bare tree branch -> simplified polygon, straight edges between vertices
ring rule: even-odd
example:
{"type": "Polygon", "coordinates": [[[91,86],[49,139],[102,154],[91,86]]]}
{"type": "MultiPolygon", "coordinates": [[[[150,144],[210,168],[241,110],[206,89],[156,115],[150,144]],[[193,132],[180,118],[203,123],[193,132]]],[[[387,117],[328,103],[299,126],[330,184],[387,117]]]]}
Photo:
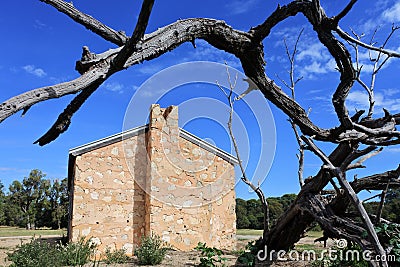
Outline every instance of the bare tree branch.
{"type": "Polygon", "coordinates": [[[381,196],[381,200],[378,209],[375,221],[375,223],[379,223],[381,219],[382,215],[383,208],[385,203],[386,195],[389,188],[390,182],[391,181],[388,181],[386,186],[384,190],[382,192],[380,198],[381,196]]]}
{"type": "Polygon", "coordinates": [[[390,57],[393,57],[400,58],[400,54],[394,51],[389,50],[376,47],[372,45],[369,45],[358,40],[352,37],[347,33],[344,31],[339,27],[336,27],[338,28],[334,30],[339,34],[339,36],[348,41],[359,45],[360,46],[370,50],[380,52],[390,57]]]}
{"type": "Polygon", "coordinates": [[[130,39],[126,43],[125,45],[115,58],[113,59],[112,63],[112,67],[118,70],[123,67],[128,58],[137,50],[136,46],[141,39],[143,38],[145,31],[147,27],[154,1],[155,0],[144,0],[141,9],[136,26],[132,35],[130,39]]]}
{"type": "Polygon", "coordinates": [[[93,84],[96,84],[99,80],[103,80],[107,75],[108,69],[100,67],[92,71],[90,71],[81,76],[80,77],[68,82],[62,83],[52,86],[48,86],[32,90],[11,98],[0,105],[0,123],[8,117],[19,111],[38,103],[49,99],[58,98],[68,94],[73,94],[78,92],[84,89],[93,84]]]}
{"type": "Polygon", "coordinates": [[[337,25],[339,21],[347,15],[350,11],[354,5],[357,1],[358,0],[351,0],[341,12],[333,18],[334,23],[337,25]]]}
{"type": "MultiPolygon", "coordinates": [[[[151,34],[145,36],[140,51],[135,52],[127,61],[123,67],[123,69],[146,60],[150,60],[163,54],[185,42],[191,41],[193,37],[204,38],[210,34],[216,39],[220,38],[222,44],[224,39],[232,41],[231,46],[232,46],[231,53],[237,53],[235,47],[243,42],[249,41],[246,33],[234,30],[221,21],[205,19],[190,19],[188,20],[175,22],[174,24],[167,26],[151,34]],[[228,35],[230,31],[233,35],[228,35]]],[[[105,80],[118,70],[111,68],[110,62],[114,59],[122,48],[118,48],[105,52],[104,55],[93,56],[90,65],[85,66],[86,70],[80,77],[68,82],[62,83],[56,85],[44,87],[32,90],[11,98],[0,104],[0,122],[19,111],[38,103],[49,99],[61,97],[68,94],[74,94],[101,80],[105,80]]]]}
{"type": "Polygon", "coordinates": [[[347,170],[358,168],[362,168],[366,167],[361,164],[366,161],[368,159],[378,154],[382,151],[383,151],[383,147],[382,147],[378,149],[371,152],[372,153],[367,154],[360,159],[355,163],[354,164],[350,164],[347,168],[347,170]]]}
{"type": "Polygon", "coordinates": [[[247,185],[256,193],[259,198],[261,202],[264,214],[264,224],[263,239],[266,240],[267,236],[266,236],[269,230],[269,208],[268,203],[263,192],[260,187],[260,183],[257,187],[249,180],[245,171],[240,155],[239,149],[233,131],[232,125],[232,121],[234,109],[234,104],[236,99],[233,95],[233,91],[236,86],[237,80],[237,74],[235,77],[234,81],[232,82],[231,76],[228,68],[226,68],[227,75],[230,88],[228,94],[224,89],[217,81],[217,85],[226,97],[229,104],[229,118],[227,123],[230,137],[233,144],[238,162],[242,175],[241,180],[247,185]]]}
{"type": "Polygon", "coordinates": [[[255,43],[258,42],[266,38],[269,34],[272,28],[282,21],[291,16],[294,16],[308,8],[312,4],[308,1],[302,0],[300,1],[294,1],[285,6],[278,5],[277,9],[261,24],[251,29],[249,33],[253,33],[255,43]]]}
{"type": "MultiPolygon", "coordinates": [[[[357,209],[369,235],[371,243],[373,244],[376,252],[382,258],[386,256],[386,253],[381,244],[379,240],[373,225],[365,209],[354,190],[346,178],[345,175],[341,169],[336,167],[332,164],[327,156],[314,144],[312,140],[304,136],[302,136],[303,141],[307,144],[311,151],[315,153],[324,162],[326,167],[337,177],[340,183],[344,189],[348,197],[353,204],[357,209]]],[[[388,262],[382,262],[382,266],[386,267],[388,262]]]]}
{"type": "Polygon", "coordinates": [[[390,181],[390,185],[392,188],[396,187],[400,187],[400,164],[396,169],[384,172],[384,173],[375,174],[361,178],[357,179],[350,183],[356,193],[358,193],[362,191],[363,190],[384,190],[388,182],[389,181],[390,181]]]}
{"type": "Polygon", "coordinates": [[[94,83],[90,86],[86,88],[78,94],[58,117],[56,121],[48,131],[44,135],[34,142],[34,144],[38,143],[41,146],[45,145],[55,140],[60,134],[64,132],[68,129],[71,122],[71,119],[74,113],[79,110],[84,103],[100,85],[104,80],[100,79],[94,83]]]}
{"type": "MultiPolygon", "coordinates": [[[[304,30],[304,27],[299,33],[296,40],[292,53],[291,54],[287,44],[286,39],[284,39],[285,51],[290,64],[289,77],[290,82],[289,84],[281,78],[281,80],[286,87],[291,90],[291,97],[295,102],[295,87],[298,82],[303,78],[301,77],[295,80],[294,76],[295,66],[295,57],[299,50],[297,49],[300,38],[304,30]]],[[[304,184],[303,174],[304,166],[304,144],[301,139],[298,131],[297,126],[293,121],[293,120],[289,118],[289,122],[293,131],[299,148],[298,149],[299,153],[296,155],[298,159],[298,179],[301,188],[304,184]]]]}
{"type": "Polygon", "coordinates": [[[357,149],[347,157],[340,167],[343,171],[349,170],[350,169],[359,168],[361,167],[363,162],[369,158],[381,152],[383,148],[379,148],[378,150],[376,146],[368,146],[368,147],[362,150],[357,150],[357,149]],[[364,157],[360,159],[356,162],[357,163],[351,164],[352,162],[360,157],[364,157]]]}
{"type": "Polygon", "coordinates": [[[80,11],[73,6],[72,2],[70,3],[63,0],[39,0],[54,7],[60,12],[65,14],[78,23],[84,26],[88,29],[95,33],[106,40],[111,42],[119,46],[123,46],[128,39],[123,32],[118,32],[107,26],[90,16],[80,11]]]}

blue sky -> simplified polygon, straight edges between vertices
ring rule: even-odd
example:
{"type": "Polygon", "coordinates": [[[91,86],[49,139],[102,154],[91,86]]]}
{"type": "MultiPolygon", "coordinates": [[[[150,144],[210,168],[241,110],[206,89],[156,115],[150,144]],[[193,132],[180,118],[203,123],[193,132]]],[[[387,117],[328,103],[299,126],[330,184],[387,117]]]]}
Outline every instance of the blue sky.
{"type": "MultiPolygon", "coordinates": [[[[123,129],[125,113],[131,99],[143,83],[153,75],[170,66],[181,63],[202,60],[225,63],[240,70],[240,64],[236,58],[212,47],[203,41],[198,41],[196,50],[189,44],[185,44],[153,61],[134,66],[113,76],[103,84],[74,116],[70,128],[55,141],[43,147],[31,144],[48,129],[73,97],[69,96],[34,105],[22,119],[18,113],[0,124],[0,179],[6,187],[14,180],[22,180],[32,169],[37,168],[46,173],[48,178],[64,178],[67,174],[68,149],[119,132],[123,129]]],[[[78,73],[74,70],[75,61],[80,59],[82,46],[88,46],[92,52],[101,53],[115,46],[90,32],[53,8],[36,0],[25,0],[22,5],[17,1],[5,1],[0,11],[0,33],[4,40],[0,44],[0,102],[34,88],[66,81],[78,77],[78,73]]],[[[316,36],[304,18],[300,14],[278,25],[265,41],[266,73],[279,84],[277,76],[287,80],[288,65],[282,38],[287,38],[288,45],[292,47],[299,31],[305,29],[300,41],[295,74],[304,77],[297,87],[297,99],[304,108],[311,108],[310,118],[321,127],[334,127],[337,123],[330,100],[338,81],[338,74],[335,70],[335,65],[327,50],[315,40],[316,36]]],[[[224,20],[234,28],[246,31],[260,23],[275,9],[278,3],[284,4],[289,1],[236,0],[230,1],[156,1],[147,32],[151,32],[178,19],[194,17],[208,17],[224,20]]],[[[262,186],[267,196],[274,196],[298,192],[296,151],[297,145],[285,115],[270,104],[275,123],[276,131],[276,151],[271,169],[262,186]]],[[[339,26],[348,32],[350,27],[359,33],[365,32],[367,43],[375,27],[380,27],[376,40],[381,44],[392,23],[400,24],[400,1],[379,0],[375,1],[359,1],[349,15],[339,26]]],[[[140,2],[123,0],[111,2],[102,0],[94,1],[74,0],[73,5],[117,30],[123,30],[130,36],[138,15],[140,2]]],[[[400,89],[398,82],[399,60],[391,60],[379,74],[376,86],[376,114],[380,116],[383,105],[393,113],[400,113],[400,89]]],[[[221,125],[198,120],[186,124],[185,128],[203,138],[210,138],[220,147],[229,150],[229,138],[221,125]]],[[[351,173],[361,176],[397,167],[400,147],[392,147],[366,162],[368,168],[351,173]]],[[[209,85],[206,89],[177,91],[161,101],[163,105],[174,104],[200,97],[210,97],[209,85]]],[[[360,86],[355,86],[350,93],[347,103],[351,112],[366,107],[367,95],[360,86]]],[[[306,152],[305,177],[315,174],[321,162],[311,154],[306,152]]],[[[336,14],[348,1],[321,1],[328,15],[336,14]]],[[[368,83],[371,67],[367,51],[361,50],[360,63],[364,65],[363,79],[368,83]]],[[[250,175],[257,167],[257,141],[250,145],[256,154],[251,154],[249,164],[250,175]]],[[[244,185],[239,183],[236,189],[238,197],[253,198],[244,185]]],[[[390,49],[399,51],[399,34],[387,45],[390,49]]],[[[333,148],[329,145],[321,145],[327,154],[333,148]]],[[[244,108],[238,107],[239,111],[245,112],[244,108]]],[[[265,101],[259,96],[261,105],[265,101]]]]}

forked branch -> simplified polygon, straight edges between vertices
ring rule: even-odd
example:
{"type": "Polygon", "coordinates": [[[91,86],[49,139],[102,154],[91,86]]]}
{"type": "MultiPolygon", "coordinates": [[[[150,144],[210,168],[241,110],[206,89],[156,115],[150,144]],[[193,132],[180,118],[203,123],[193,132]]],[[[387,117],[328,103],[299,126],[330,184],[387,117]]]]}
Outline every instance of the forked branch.
{"type": "MultiPolygon", "coordinates": [[[[333,176],[337,177],[347,196],[355,207],[356,207],[365,226],[371,242],[374,246],[376,252],[383,260],[386,256],[386,253],[381,244],[379,240],[373,225],[365,209],[354,190],[350,184],[347,180],[344,172],[339,168],[333,165],[329,159],[314,143],[311,139],[304,136],[302,136],[303,141],[307,144],[308,148],[320,158],[324,163],[326,168],[331,172],[333,176]]],[[[387,262],[384,261],[380,262],[381,266],[388,267],[387,262]]]]}
{"type": "MultiPolygon", "coordinates": [[[[241,180],[247,185],[256,193],[259,198],[261,202],[264,214],[264,223],[263,240],[266,240],[267,236],[266,236],[269,230],[269,207],[263,191],[261,190],[260,185],[256,186],[248,179],[245,169],[242,162],[238,145],[235,136],[233,132],[232,123],[234,109],[234,105],[236,98],[233,92],[237,82],[237,73],[235,76],[234,80],[232,81],[230,73],[228,67],[226,69],[229,86],[230,87],[227,93],[224,88],[217,82],[216,83],[218,87],[223,93],[226,97],[229,104],[229,113],[228,124],[227,122],[230,137],[235,151],[236,156],[238,160],[238,164],[241,171],[242,177],[241,175],[241,180]]],[[[247,81],[250,83],[252,81],[247,81]]]]}

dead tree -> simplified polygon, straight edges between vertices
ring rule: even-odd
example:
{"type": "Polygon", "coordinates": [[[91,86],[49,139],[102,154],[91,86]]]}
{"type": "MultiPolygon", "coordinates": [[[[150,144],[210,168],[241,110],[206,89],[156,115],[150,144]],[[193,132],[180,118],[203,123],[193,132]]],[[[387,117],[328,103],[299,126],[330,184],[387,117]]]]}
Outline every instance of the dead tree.
{"type": "MultiPolygon", "coordinates": [[[[196,39],[203,39],[217,49],[222,50],[235,56],[239,59],[245,73],[269,101],[289,117],[290,121],[298,129],[303,145],[317,155],[323,162],[320,172],[305,181],[295,201],[290,207],[264,235],[263,243],[271,250],[289,249],[297,241],[312,222],[317,221],[332,237],[345,238],[360,245],[364,249],[369,249],[380,255],[385,253],[377,237],[372,224],[356,194],[363,190],[386,190],[388,184],[392,187],[400,185],[400,166],[384,173],[374,174],[349,182],[346,178],[346,171],[357,166],[358,160],[381,147],[393,146],[400,143],[400,132],[395,129],[400,123],[400,114],[393,114],[386,110],[383,117],[374,117],[373,87],[364,85],[372,100],[367,115],[363,117],[363,110],[350,117],[345,101],[354,84],[358,82],[360,69],[354,67],[354,61],[350,53],[351,46],[376,51],[381,59],[400,58],[400,53],[388,50],[383,46],[378,47],[372,43],[365,43],[359,38],[341,29],[340,23],[354,7],[357,0],[350,0],[337,15],[328,17],[318,0],[295,0],[284,6],[279,6],[259,25],[254,26],[247,32],[235,29],[223,21],[204,18],[182,19],[148,34],[144,34],[149,20],[154,0],[144,0],[133,34],[129,37],[123,33],[116,31],[92,17],[81,12],[69,3],[62,0],[40,0],[50,5],[109,42],[115,43],[119,47],[97,54],[84,47],[82,57],[76,64],[76,70],[82,75],[73,80],[28,91],[4,101],[0,106],[0,122],[19,111],[25,113],[34,105],[40,102],[70,94],[77,95],[59,116],[47,132],[35,142],[42,146],[56,139],[59,135],[67,130],[73,116],[100,85],[114,74],[133,65],[159,57],[186,42],[194,43],[196,39]],[[340,78],[332,98],[332,103],[339,122],[335,127],[327,129],[316,125],[310,118],[308,113],[294,98],[287,94],[266,74],[263,43],[276,25],[292,16],[304,16],[315,32],[317,41],[325,46],[336,63],[340,78]],[[320,194],[330,182],[335,185],[336,195],[332,200],[328,201],[320,194]],[[345,210],[348,205],[355,205],[361,219],[361,223],[346,215],[345,210]],[[336,148],[327,156],[320,149],[317,142],[328,142],[336,144],[336,148]],[[337,186],[332,178],[340,181],[337,186]],[[368,237],[363,237],[366,230],[368,237]]],[[[375,266],[388,266],[385,262],[370,263],[375,266]]],[[[380,67],[379,62],[373,70],[378,71],[380,67]]]]}

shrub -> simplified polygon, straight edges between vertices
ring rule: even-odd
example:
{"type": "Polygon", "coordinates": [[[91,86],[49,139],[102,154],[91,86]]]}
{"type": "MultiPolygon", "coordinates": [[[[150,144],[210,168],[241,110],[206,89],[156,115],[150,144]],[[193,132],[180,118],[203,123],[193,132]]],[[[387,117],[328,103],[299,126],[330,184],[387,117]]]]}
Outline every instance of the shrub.
{"type": "Polygon", "coordinates": [[[27,267],[48,266],[52,266],[57,267],[63,265],[62,260],[59,256],[60,252],[55,246],[43,241],[41,242],[37,239],[32,239],[30,243],[23,244],[19,245],[15,251],[11,253],[7,253],[8,260],[12,262],[11,267],[27,267]]]}
{"type": "Polygon", "coordinates": [[[126,250],[124,249],[120,249],[112,251],[111,250],[109,247],[107,247],[105,253],[105,258],[104,262],[107,264],[121,264],[126,263],[129,259],[129,258],[126,254],[126,250]]]}
{"type": "Polygon", "coordinates": [[[164,245],[164,243],[160,238],[158,235],[154,235],[146,237],[142,237],[140,246],[136,249],[135,248],[134,254],[136,255],[140,265],[156,265],[160,263],[164,258],[166,253],[166,249],[167,249],[164,245]]]}
{"type": "Polygon", "coordinates": [[[206,243],[201,243],[200,241],[195,249],[201,252],[202,257],[200,258],[200,262],[199,266],[202,267],[210,267],[219,266],[216,264],[220,264],[223,265],[223,264],[227,259],[221,256],[223,255],[223,251],[214,247],[208,247],[207,248],[206,243]]]}
{"type": "Polygon", "coordinates": [[[400,264],[400,226],[397,224],[389,224],[383,223],[381,224],[380,224],[375,228],[379,238],[382,244],[390,250],[389,255],[393,255],[395,257],[395,261],[399,266],[400,264]]]}
{"type": "Polygon", "coordinates": [[[95,254],[95,249],[97,245],[93,243],[91,239],[85,240],[85,237],[81,237],[79,241],[75,243],[71,242],[64,246],[59,244],[59,246],[61,253],[60,255],[62,258],[64,265],[73,266],[81,266],[89,262],[91,257],[95,254]]]}
{"type": "Polygon", "coordinates": [[[245,248],[240,254],[238,258],[238,262],[246,266],[253,266],[255,262],[255,256],[259,250],[255,243],[255,241],[251,241],[250,243],[249,241],[245,248]]]}
{"type": "Polygon", "coordinates": [[[11,267],[26,267],[49,266],[56,267],[67,266],[82,266],[90,261],[90,257],[94,254],[95,245],[89,240],[91,239],[85,241],[85,238],[81,238],[77,243],[70,243],[66,245],[58,244],[50,244],[44,241],[32,239],[30,243],[23,244],[19,245],[15,251],[7,254],[8,256],[8,260],[12,262],[11,267]]]}

